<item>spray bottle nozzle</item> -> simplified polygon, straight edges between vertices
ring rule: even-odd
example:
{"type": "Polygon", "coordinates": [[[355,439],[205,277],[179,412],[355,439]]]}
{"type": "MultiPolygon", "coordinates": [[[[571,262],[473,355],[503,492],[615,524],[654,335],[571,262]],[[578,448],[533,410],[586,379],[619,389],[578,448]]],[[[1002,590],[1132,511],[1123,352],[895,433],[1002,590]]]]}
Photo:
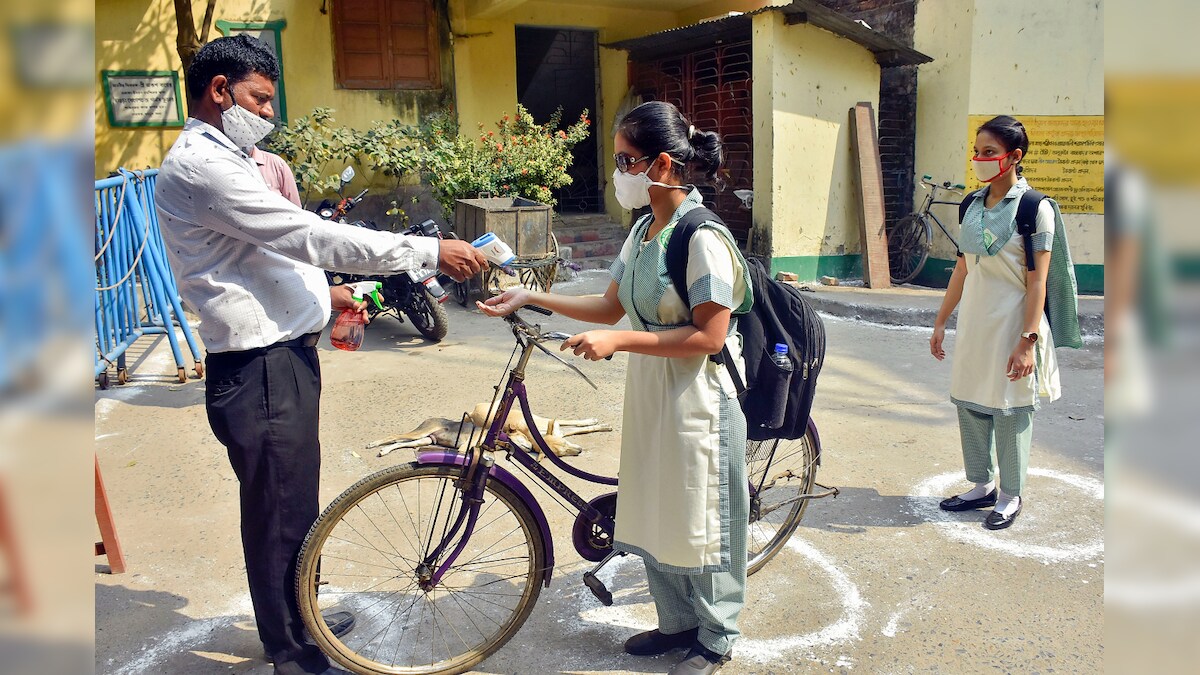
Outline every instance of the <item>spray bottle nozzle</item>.
{"type": "Polygon", "coordinates": [[[374,281],[365,281],[351,284],[353,300],[360,302],[369,297],[374,303],[377,309],[383,309],[381,293],[382,282],[374,281]]]}

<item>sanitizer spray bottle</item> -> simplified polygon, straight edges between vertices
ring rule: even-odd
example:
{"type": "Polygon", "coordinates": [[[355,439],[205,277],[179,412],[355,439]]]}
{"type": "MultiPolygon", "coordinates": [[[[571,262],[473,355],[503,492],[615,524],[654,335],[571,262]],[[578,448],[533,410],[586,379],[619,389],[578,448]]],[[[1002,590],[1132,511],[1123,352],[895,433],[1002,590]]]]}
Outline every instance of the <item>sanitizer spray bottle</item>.
{"type": "MultiPolygon", "coordinates": [[[[334,347],[347,351],[355,351],[359,349],[364,337],[365,320],[360,311],[349,308],[342,311],[331,330],[330,341],[334,347]]],[[[373,281],[351,283],[352,297],[356,302],[360,302],[367,298],[374,302],[377,308],[383,308],[380,292],[383,282],[373,281]]]]}

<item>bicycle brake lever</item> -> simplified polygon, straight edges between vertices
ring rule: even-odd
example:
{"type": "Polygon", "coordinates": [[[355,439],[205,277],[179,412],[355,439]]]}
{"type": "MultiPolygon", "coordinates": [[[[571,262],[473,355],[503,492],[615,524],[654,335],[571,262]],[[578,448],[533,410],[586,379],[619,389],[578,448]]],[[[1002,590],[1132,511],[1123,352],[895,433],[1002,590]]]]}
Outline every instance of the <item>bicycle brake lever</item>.
{"type": "Polygon", "coordinates": [[[535,340],[531,343],[546,354],[562,364],[573,370],[578,374],[590,385],[598,391],[598,387],[580,369],[566,361],[546,348],[538,341],[535,340]]]}

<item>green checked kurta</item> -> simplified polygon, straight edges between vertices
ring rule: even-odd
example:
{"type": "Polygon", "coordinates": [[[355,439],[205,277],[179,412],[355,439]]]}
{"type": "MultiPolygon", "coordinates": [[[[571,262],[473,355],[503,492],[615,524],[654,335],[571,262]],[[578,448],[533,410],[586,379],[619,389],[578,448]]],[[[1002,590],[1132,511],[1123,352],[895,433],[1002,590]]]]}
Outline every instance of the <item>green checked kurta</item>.
{"type": "MultiPolygon", "coordinates": [[[[703,356],[672,358],[630,354],[625,393],[616,525],[615,548],[644,558],[662,630],[671,634],[699,626],[701,642],[714,651],[725,653],[738,633],[734,623],[744,601],[748,496],[745,462],[746,429],[732,380],[724,367],[703,356]]],[[[691,324],[692,318],[669,278],[664,259],[673,223],[650,241],[644,241],[653,216],[638,220],[611,270],[622,304],[635,330],[661,331],[691,324]]],[[[740,313],[747,311],[752,300],[748,273],[731,235],[721,224],[709,223],[698,229],[689,243],[688,294],[692,306],[712,301],[740,313]]],[[[700,203],[700,193],[694,189],[672,218],[673,222],[700,203]]],[[[740,345],[732,320],[727,341],[735,358],[740,361],[740,345]]]]}

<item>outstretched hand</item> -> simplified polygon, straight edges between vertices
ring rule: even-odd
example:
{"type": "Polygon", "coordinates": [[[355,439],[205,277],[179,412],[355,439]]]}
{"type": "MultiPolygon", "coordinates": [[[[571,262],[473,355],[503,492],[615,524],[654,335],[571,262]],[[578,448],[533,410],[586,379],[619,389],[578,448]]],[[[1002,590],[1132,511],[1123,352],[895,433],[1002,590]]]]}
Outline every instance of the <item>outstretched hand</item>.
{"type": "Polygon", "coordinates": [[[487,261],[481,252],[466,241],[446,239],[439,242],[438,269],[456,281],[461,282],[476,275],[487,266],[487,261]]]}
{"type": "Polygon", "coordinates": [[[486,315],[493,317],[501,317],[513,313],[530,302],[529,291],[523,288],[513,288],[505,291],[499,295],[482,302],[477,301],[476,306],[486,315]]]}

